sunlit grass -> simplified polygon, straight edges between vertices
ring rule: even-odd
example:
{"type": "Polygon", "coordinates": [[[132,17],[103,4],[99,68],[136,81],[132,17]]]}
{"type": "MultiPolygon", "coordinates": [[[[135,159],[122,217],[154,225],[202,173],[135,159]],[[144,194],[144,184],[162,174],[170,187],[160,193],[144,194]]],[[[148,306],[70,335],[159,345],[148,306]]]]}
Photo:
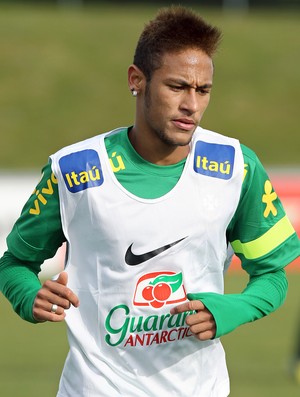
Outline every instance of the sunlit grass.
{"type": "MultiPolygon", "coordinates": [[[[155,15],[155,7],[149,7],[135,6],[66,8],[48,7],[0,7],[0,119],[1,145],[0,168],[15,167],[41,167],[51,153],[64,145],[119,126],[132,124],[134,119],[134,102],[130,96],[127,84],[127,67],[131,63],[137,38],[146,21],[155,15]]],[[[252,12],[240,15],[198,8],[196,8],[211,22],[221,27],[224,33],[223,43],[215,60],[215,80],[211,103],[203,120],[202,126],[238,138],[256,151],[266,165],[299,165],[298,103],[300,86],[300,25],[297,13],[252,12]]]]}

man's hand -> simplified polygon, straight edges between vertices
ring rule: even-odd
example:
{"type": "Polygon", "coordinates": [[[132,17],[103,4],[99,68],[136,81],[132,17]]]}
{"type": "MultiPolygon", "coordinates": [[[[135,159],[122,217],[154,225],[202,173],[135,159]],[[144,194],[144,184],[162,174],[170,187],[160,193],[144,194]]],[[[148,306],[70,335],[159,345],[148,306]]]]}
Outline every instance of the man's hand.
{"type": "Polygon", "coordinates": [[[186,325],[190,326],[190,330],[198,339],[203,341],[208,340],[214,338],[216,331],[216,324],[213,316],[209,310],[205,307],[201,301],[197,300],[193,300],[177,306],[171,309],[171,313],[172,315],[189,311],[196,311],[196,313],[186,316],[186,325]]]}
{"type": "Polygon", "coordinates": [[[63,321],[66,315],[65,310],[70,308],[71,304],[75,307],[79,307],[79,301],[78,297],[74,294],[72,290],[67,287],[68,278],[68,274],[65,272],[61,272],[57,280],[49,280],[45,281],[41,288],[38,292],[34,301],[33,308],[33,315],[35,319],[40,322],[46,321],[50,321],[55,322],[63,321]],[[55,312],[51,311],[56,308],[55,312]]]}

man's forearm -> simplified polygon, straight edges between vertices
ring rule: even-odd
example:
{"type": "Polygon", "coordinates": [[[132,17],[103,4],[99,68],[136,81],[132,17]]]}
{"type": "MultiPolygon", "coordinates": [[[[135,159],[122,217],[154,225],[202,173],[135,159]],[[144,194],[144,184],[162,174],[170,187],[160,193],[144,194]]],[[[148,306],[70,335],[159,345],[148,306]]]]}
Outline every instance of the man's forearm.
{"type": "Polygon", "coordinates": [[[208,310],[213,314],[217,327],[216,337],[220,337],[232,331],[239,326],[248,322],[252,322],[269,314],[281,306],[285,299],[287,292],[288,284],[284,269],[254,277],[250,277],[250,281],[244,291],[240,294],[225,294],[225,295],[214,293],[196,293],[188,294],[188,298],[192,300],[201,300],[208,310]]]}
{"type": "MultiPolygon", "coordinates": [[[[6,252],[0,260],[0,290],[12,305],[15,311],[20,317],[29,322],[36,323],[32,314],[32,306],[36,295],[41,286],[41,285],[36,273],[33,271],[33,267],[31,263],[21,261],[9,252],[6,252]]],[[[39,267],[36,263],[34,268],[39,267]]]]}

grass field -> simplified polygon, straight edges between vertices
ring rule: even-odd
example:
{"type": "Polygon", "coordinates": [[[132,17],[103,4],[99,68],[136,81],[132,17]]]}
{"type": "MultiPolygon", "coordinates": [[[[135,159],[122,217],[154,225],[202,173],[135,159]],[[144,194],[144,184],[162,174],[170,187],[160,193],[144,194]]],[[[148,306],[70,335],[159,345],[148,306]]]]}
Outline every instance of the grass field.
{"type": "MultiPolygon", "coordinates": [[[[127,67],[131,62],[137,38],[145,22],[156,14],[156,7],[127,6],[74,9],[49,7],[0,7],[0,121],[1,145],[0,168],[14,167],[39,168],[46,162],[49,154],[67,144],[119,126],[133,123],[134,102],[130,96],[127,84],[127,67]]],[[[299,13],[262,11],[241,15],[208,10],[197,7],[209,21],[220,26],[224,33],[223,43],[215,60],[215,80],[211,103],[203,120],[203,126],[238,138],[257,152],[265,165],[299,165],[300,136],[298,132],[299,95],[300,85],[300,34],[299,13]]]]}
{"type": "MultiPolygon", "coordinates": [[[[300,315],[299,288],[300,274],[288,274],[289,284],[289,293],[285,304],[277,311],[269,316],[251,324],[244,325],[230,334],[223,337],[223,342],[227,355],[228,366],[231,377],[231,397],[298,397],[300,394],[300,385],[295,384],[289,373],[289,368],[293,349],[296,338],[300,335],[295,335],[296,327],[300,315]]],[[[238,292],[246,280],[242,274],[229,274],[227,277],[227,292],[238,292]]]]}
{"type": "MultiPolygon", "coordinates": [[[[126,83],[127,67],[131,62],[136,40],[145,22],[155,14],[155,9],[141,6],[87,8],[75,10],[40,7],[18,7],[0,6],[0,123],[1,145],[0,168],[40,168],[47,160],[48,155],[66,144],[118,126],[132,124],[134,108],[126,83]]],[[[203,15],[224,30],[223,44],[215,61],[215,86],[210,107],[203,120],[203,126],[237,137],[256,151],[266,165],[299,166],[300,135],[298,131],[300,79],[300,34],[299,13],[261,11],[243,15],[230,14],[204,9],[203,15]]],[[[295,338],[295,328],[299,313],[299,290],[300,274],[289,274],[290,291],[285,305],[270,317],[242,327],[224,338],[232,384],[231,397],[295,397],[300,395],[300,387],[295,385],[288,375],[288,366],[295,338]]],[[[7,397],[54,397],[67,350],[64,324],[32,325],[19,320],[1,295],[0,300],[0,395],[7,397]]],[[[232,273],[227,276],[227,292],[239,292],[246,281],[240,273],[232,273]]]]}

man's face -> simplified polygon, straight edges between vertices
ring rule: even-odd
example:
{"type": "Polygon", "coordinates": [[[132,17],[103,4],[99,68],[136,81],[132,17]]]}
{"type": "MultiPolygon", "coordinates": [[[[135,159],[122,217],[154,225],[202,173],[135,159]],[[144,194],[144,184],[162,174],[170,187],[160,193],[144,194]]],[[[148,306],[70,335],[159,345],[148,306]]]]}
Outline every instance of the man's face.
{"type": "Polygon", "coordinates": [[[188,144],[206,109],[209,102],[213,76],[213,66],[211,58],[200,50],[194,49],[188,49],[178,53],[168,53],[163,56],[162,61],[162,66],[152,74],[151,81],[147,83],[145,91],[144,110],[143,108],[145,125],[149,132],[157,137],[165,144],[171,146],[184,146],[188,144]]]}

